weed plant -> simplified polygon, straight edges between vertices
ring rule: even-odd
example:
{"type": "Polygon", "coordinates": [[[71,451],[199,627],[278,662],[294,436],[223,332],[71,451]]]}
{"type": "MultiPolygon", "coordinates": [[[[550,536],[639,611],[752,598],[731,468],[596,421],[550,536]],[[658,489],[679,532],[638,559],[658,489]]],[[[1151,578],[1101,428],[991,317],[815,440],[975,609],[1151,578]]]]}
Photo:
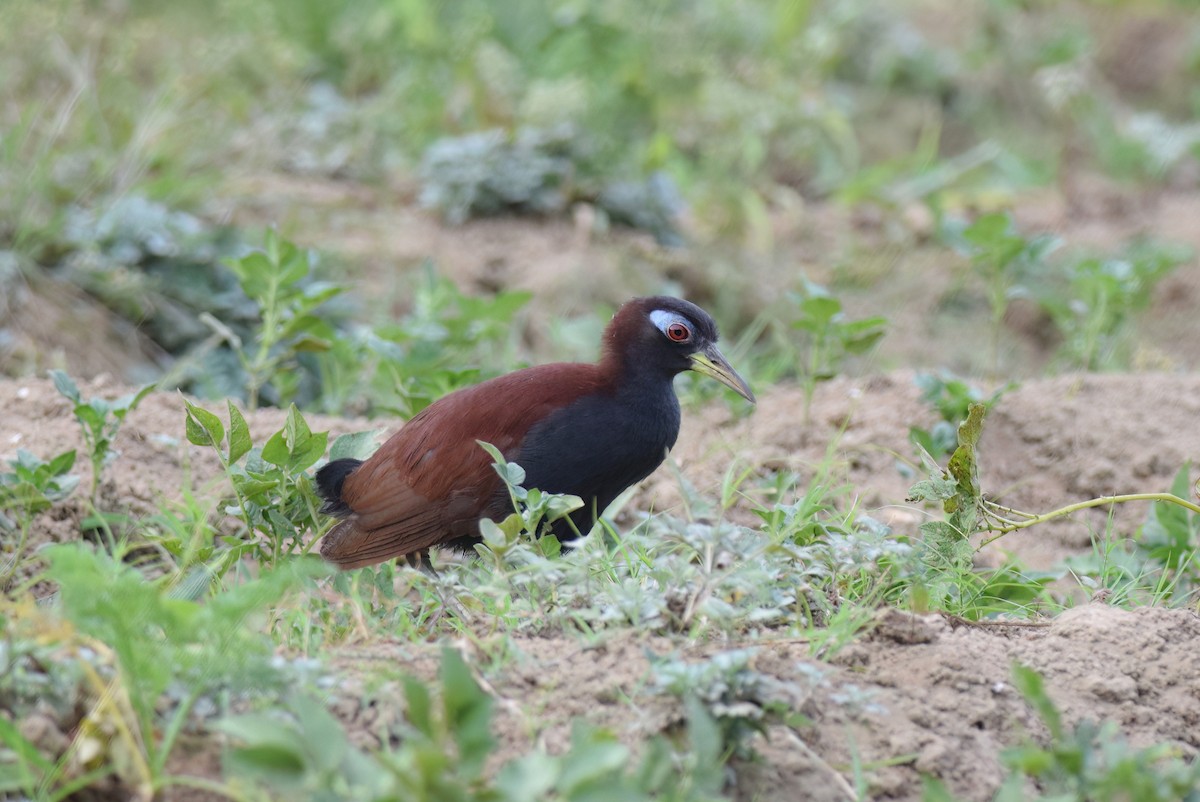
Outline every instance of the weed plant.
{"type": "Polygon", "coordinates": [[[152,384],[147,385],[136,392],[111,401],[100,398],[84,400],[75,382],[64,371],[52,370],[50,375],[58,392],[74,405],[73,414],[80,426],[92,470],[89,497],[94,508],[98,508],[98,492],[102,481],[104,468],[118,455],[112,444],[125,418],[156,386],[152,384]]]}

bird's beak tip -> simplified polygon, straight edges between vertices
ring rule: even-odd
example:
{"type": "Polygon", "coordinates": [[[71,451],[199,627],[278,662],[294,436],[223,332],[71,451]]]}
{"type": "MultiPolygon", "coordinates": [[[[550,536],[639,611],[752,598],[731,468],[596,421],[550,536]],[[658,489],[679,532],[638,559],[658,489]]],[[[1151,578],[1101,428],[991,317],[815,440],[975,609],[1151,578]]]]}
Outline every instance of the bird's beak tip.
{"type": "Polygon", "coordinates": [[[756,404],[756,397],[746,381],[735,371],[725,358],[714,345],[702,351],[691,354],[691,370],[710,376],[733,390],[752,404],[756,404]]]}

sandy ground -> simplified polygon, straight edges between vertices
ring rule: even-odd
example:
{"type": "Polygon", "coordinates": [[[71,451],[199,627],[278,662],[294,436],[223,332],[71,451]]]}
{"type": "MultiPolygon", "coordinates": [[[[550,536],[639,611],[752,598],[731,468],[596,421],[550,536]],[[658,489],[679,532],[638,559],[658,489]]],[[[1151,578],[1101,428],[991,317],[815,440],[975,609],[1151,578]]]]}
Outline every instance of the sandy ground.
{"type": "MultiPolygon", "coordinates": [[[[1135,746],[1173,740],[1190,754],[1200,750],[1200,618],[1194,611],[1156,608],[1115,609],[1097,601],[1033,625],[964,625],[938,617],[882,612],[871,635],[842,649],[827,663],[814,662],[804,641],[704,644],[689,647],[627,633],[588,644],[569,638],[514,637],[515,656],[494,680],[502,755],[515,755],[536,741],[553,750],[565,748],[572,719],[582,716],[632,742],[678,724],[682,712],[673,704],[644,697],[650,670],[646,651],[694,658],[739,645],[755,649],[754,668],[778,681],[778,692],[813,722],[801,728],[773,727],[756,746],[763,759],[735,770],[738,799],[793,800],[798,787],[813,799],[845,799],[836,771],[846,777],[854,754],[870,768],[872,799],[918,799],[921,773],[935,774],[966,799],[987,799],[1002,779],[999,750],[1042,730],[1010,681],[1010,666],[1015,660],[1041,671],[1068,721],[1114,719],[1135,746]]],[[[1199,461],[1200,376],[1151,374],[1029,380],[1003,398],[987,422],[981,453],[984,489],[1013,505],[1040,512],[1097,494],[1165,489],[1184,460],[1199,461]]],[[[932,423],[907,371],[831,382],[818,388],[809,424],[803,423],[802,394],[792,388],[766,389],[754,414],[736,418],[721,401],[688,415],[674,459],[701,493],[713,493],[732,456],[750,465],[808,473],[830,463],[857,489],[863,509],[902,532],[912,532],[927,513],[903,501],[911,479],[903,470],[916,458],[907,440],[908,426],[932,423]]],[[[120,455],[106,470],[102,494],[107,501],[135,512],[149,510],[190,481],[199,492],[214,492],[218,465],[182,438],[184,416],[179,395],[154,394],[130,415],[116,442],[120,455]]],[[[48,380],[0,381],[0,456],[11,456],[19,446],[44,456],[81,445],[77,425],[48,380]]],[[[1106,530],[1104,510],[1050,527],[1011,535],[1000,543],[1032,567],[1048,567],[1073,554],[1087,553],[1106,530]]],[[[382,659],[393,669],[434,677],[437,650],[406,643],[378,642],[345,650],[334,662],[352,678],[382,659]]],[[[400,715],[398,694],[349,682],[335,708],[359,740],[369,744],[387,719],[400,715]]],[[[34,537],[39,543],[76,538],[83,507],[79,494],[38,519],[34,537]]],[[[645,483],[636,505],[669,509],[679,490],[669,470],[663,469],[645,483]]],[[[1130,505],[1114,512],[1111,536],[1131,536],[1147,509],[1130,505]]],[[[248,416],[256,439],[281,425],[281,411],[261,410],[248,416]]],[[[363,423],[311,416],[312,426],[340,432],[364,428],[363,423]]],[[[85,395],[117,395],[127,389],[103,379],[82,386],[85,395]]]]}

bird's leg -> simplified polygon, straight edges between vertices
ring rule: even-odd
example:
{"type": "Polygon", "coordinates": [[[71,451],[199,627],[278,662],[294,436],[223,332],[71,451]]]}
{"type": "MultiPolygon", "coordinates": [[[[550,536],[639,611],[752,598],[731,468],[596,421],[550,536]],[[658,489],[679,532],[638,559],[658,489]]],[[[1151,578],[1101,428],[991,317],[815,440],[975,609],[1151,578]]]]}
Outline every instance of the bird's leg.
{"type": "Polygon", "coordinates": [[[431,627],[439,622],[444,610],[449,609],[461,619],[465,620],[469,618],[467,611],[455,597],[447,595],[444,591],[444,584],[442,578],[433,566],[430,555],[430,550],[426,548],[416,552],[411,552],[396,559],[397,564],[403,564],[420,571],[430,579],[441,602],[442,608],[431,618],[429,623],[431,627]]]}
{"type": "Polygon", "coordinates": [[[434,567],[431,560],[430,554],[430,550],[428,548],[417,551],[408,553],[397,559],[397,564],[402,561],[410,567],[421,571],[435,581],[440,580],[440,576],[434,567]]]}

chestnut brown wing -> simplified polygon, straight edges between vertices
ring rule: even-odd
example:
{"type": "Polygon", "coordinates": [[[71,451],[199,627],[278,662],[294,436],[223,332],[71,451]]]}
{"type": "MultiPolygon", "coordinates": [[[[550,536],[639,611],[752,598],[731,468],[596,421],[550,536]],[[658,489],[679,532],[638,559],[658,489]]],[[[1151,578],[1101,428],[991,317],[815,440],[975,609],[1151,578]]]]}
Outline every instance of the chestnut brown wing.
{"type": "Polygon", "coordinates": [[[450,394],[424,410],[397,432],[369,459],[344,480],[341,498],[352,514],[326,534],[321,545],[322,556],[343,568],[358,567],[419,551],[458,538],[476,535],[478,519],[504,514],[499,478],[491,466],[491,458],[476,441],[490,442],[510,459],[531,427],[552,412],[588,394],[604,390],[604,376],[596,365],[556,364],[526,369],[450,394]]]}

